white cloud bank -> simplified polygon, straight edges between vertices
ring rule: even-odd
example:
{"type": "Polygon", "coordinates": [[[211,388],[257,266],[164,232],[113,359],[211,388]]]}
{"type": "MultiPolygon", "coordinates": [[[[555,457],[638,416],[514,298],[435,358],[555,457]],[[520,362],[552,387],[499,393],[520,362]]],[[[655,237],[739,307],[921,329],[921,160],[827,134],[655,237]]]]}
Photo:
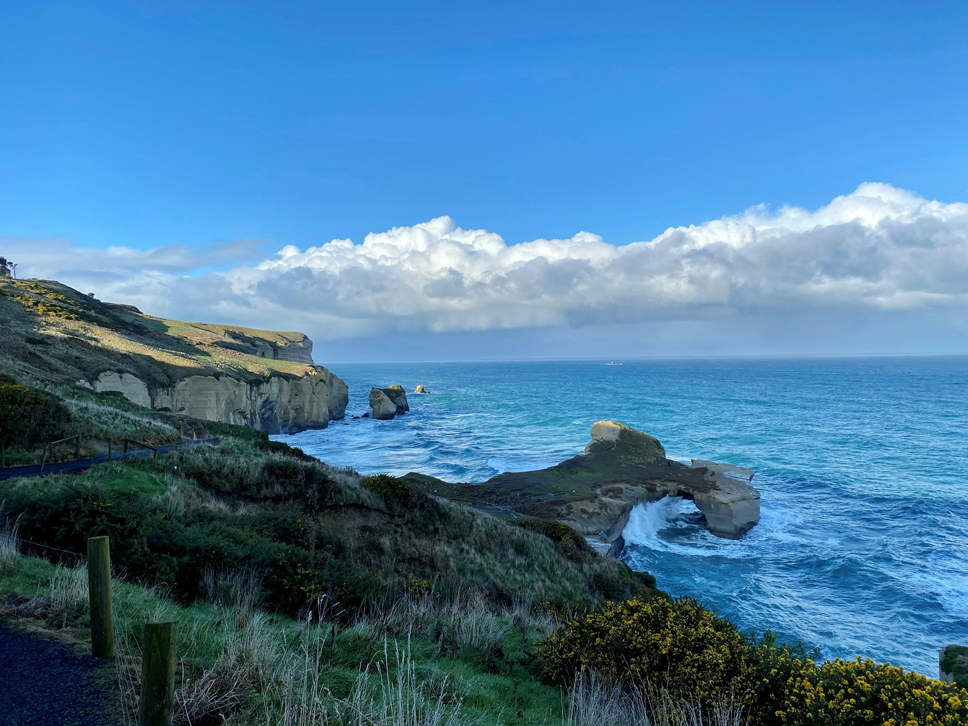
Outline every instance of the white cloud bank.
{"type": "Polygon", "coordinates": [[[448,216],[367,236],[361,245],[342,239],[304,250],[289,245],[259,264],[191,277],[191,271],[251,257],[253,246],[244,242],[194,254],[182,246],[148,250],[79,248],[69,243],[3,240],[0,250],[19,263],[21,276],[51,277],[96,293],[101,299],[130,302],[153,314],[199,320],[227,320],[255,326],[304,330],[324,339],[370,336],[393,330],[434,332],[683,320],[749,313],[778,313],[834,308],[898,310],[968,304],[968,204],[931,201],[886,184],[867,183],[814,212],[787,206],[773,214],[763,206],[705,224],[669,229],[652,240],[614,247],[596,234],[581,232],[572,237],[507,245],[496,232],[462,229],[448,216]]]}

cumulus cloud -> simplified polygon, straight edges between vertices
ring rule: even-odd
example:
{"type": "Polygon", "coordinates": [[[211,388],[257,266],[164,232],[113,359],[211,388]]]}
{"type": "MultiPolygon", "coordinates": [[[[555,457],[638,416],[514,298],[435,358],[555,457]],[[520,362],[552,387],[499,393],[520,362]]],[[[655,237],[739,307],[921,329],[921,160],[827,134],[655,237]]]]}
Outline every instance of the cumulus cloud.
{"type": "Polygon", "coordinates": [[[274,327],[305,328],[322,337],[337,338],[379,334],[388,330],[456,331],[697,319],[754,312],[828,308],[905,309],[968,304],[968,204],[931,201],[889,185],[869,183],[815,211],[786,206],[773,213],[764,207],[698,225],[670,228],[651,240],[616,247],[593,233],[581,232],[568,239],[541,239],[509,246],[496,232],[463,229],[446,215],[421,224],[368,234],[361,244],[339,239],[303,250],[289,245],[260,263],[198,277],[188,276],[191,271],[213,263],[204,256],[221,259],[253,251],[244,246],[193,254],[184,246],[149,250],[80,250],[63,242],[46,249],[40,257],[25,249],[21,271],[37,276],[39,270],[58,270],[60,280],[97,282],[101,298],[123,300],[172,316],[227,319],[274,327]],[[77,264],[65,267],[63,258],[72,256],[77,264]]]}

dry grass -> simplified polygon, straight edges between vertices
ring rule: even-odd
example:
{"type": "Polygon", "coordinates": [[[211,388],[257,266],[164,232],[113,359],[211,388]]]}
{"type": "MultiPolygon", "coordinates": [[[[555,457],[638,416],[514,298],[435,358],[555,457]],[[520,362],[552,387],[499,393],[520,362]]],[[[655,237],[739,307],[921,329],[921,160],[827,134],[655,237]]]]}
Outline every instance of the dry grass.
{"type": "Polygon", "coordinates": [[[402,647],[394,646],[391,656],[389,642],[384,638],[382,655],[361,670],[347,698],[334,698],[320,676],[323,657],[326,647],[325,628],[315,628],[297,657],[285,659],[276,682],[275,694],[279,711],[267,709],[265,715],[266,726],[422,726],[458,726],[467,722],[460,717],[464,695],[445,678],[433,682],[420,677],[408,644],[402,647]]]}
{"type": "Polygon", "coordinates": [[[505,608],[489,603],[479,591],[458,594],[452,597],[442,597],[431,591],[420,595],[405,597],[382,606],[374,605],[367,614],[356,618],[356,624],[374,627],[377,631],[403,637],[415,636],[439,642],[441,650],[465,648],[470,651],[485,654],[500,652],[503,645],[513,633],[518,633],[521,641],[526,642],[545,638],[556,630],[559,623],[554,616],[537,612],[526,603],[519,603],[505,608]]]}
{"type": "Polygon", "coordinates": [[[563,726],[744,726],[748,723],[743,706],[730,700],[720,700],[708,705],[687,697],[675,697],[667,692],[638,687],[633,684],[608,683],[592,672],[584,671],[577,675],[568,695],[563,714],[563,726]]]}
{"type": "Polygon", "coordinates": [[[41,587],[42,594],[9,602],[10,613],[17,617],[28,617],[45,621],[46,626],[55,629],[77,627],[89,608],[89,598],[87,568],[83,566],[76,568],[58,567],[50,577],[47,583],[41,587]]]}
{"type": "Polygon", "coordinates": [[[18,532],[19,526],[19,518],[13,518],[5,516],[2,504],[0,504],[0,573],[15,569],[20,559],[20,548],[21,544],[18,532]]]}

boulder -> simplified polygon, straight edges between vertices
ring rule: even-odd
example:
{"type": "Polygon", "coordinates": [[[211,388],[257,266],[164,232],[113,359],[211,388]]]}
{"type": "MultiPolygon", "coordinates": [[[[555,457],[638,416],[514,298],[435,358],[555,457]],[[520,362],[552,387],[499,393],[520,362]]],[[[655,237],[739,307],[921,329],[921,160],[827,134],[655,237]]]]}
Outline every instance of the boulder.
{"type": "Polygon", "coordinates": [[[421,384],[416,386],[414,393],[417,394],[423,394],[427,393],[426,389],[425,389],[424,385],[421,384]]]}
{"type": "Polygon", "coordinates": [[[386,390],[374,387],[370,389],[369,398],[369,404],[372,410],[372,418],[380,420],[392,420],[397,413],[397,406],[385,391],[386,390]]]}

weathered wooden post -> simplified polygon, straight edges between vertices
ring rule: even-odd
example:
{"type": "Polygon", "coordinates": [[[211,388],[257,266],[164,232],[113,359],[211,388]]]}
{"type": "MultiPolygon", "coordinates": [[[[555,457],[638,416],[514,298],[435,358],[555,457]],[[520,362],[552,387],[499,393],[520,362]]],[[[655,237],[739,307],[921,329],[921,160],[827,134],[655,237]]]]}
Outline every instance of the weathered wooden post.
{"type": "Polygon", "coordinates": [[[145,630],[139,724],[143,726],[171,726],[173,714],[176,650],[178,626],[178,622],[146,623],[145,630]]]}
{"type": "Polygon", "coordinates": [[[115,654],[114,629],[111,587],[111,573],[109,540],[107,536],[88,538],[88,572],[90,611],[92,638],[92,652],[95,657],[106,658],[113,658],[115,654]]]}

